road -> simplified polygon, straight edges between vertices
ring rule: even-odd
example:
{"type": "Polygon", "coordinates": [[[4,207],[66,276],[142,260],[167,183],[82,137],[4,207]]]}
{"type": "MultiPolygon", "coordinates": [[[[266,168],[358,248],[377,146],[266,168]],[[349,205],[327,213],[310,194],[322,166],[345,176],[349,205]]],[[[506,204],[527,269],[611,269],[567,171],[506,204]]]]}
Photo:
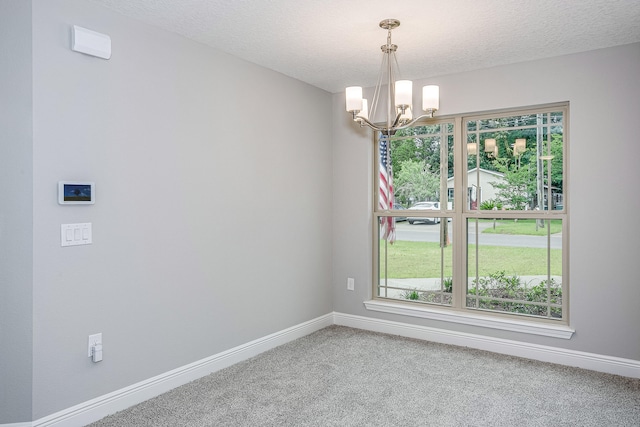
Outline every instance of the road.
{"type": "MultiPolygon", "coordinates": [[[[479,245],[496,246],[525,247],[534,248],[547,248],[547,236],[541,236],[513,235],[480,233],[478,239],[479,245]]],[[[440,224],[420,223],[416,223],[412,225],[406,222],[400,222],[396,224],[396,240],[438,242],[440,233],[440,224]]],[[[560,232],[550,237],[550,247],[553,249],[561,249],[562,237],[560,232]]],[[[476,236],[475,227],[471,227],[469,234],[471,243],[475,243],[476,236]]],[[[491,223],[479,223],[480,231],[485,228],[491,227],[491,223]]],[[[453,236],[451,223],[448,224],[450,236],[453,236]]]]}

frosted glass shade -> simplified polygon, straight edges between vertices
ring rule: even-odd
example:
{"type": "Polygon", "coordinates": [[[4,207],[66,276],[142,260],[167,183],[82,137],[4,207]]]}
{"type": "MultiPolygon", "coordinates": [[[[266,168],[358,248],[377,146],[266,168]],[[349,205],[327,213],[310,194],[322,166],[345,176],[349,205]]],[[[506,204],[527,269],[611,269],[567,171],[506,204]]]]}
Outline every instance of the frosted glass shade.
{"type": "Polygon", "coordinates": [[[354,86],[352,87],[347,87],[345,91],[346,93],[346,112],[361,111],[363,108],[362,87],[354,86]]]}
{"type": "Polygon", "coordinates": [[[357,117],[364,118],[368,120],[369,119],[368,114],[368,103],[367,99],[362,99],[362,110],[355,116],[357,117]]]}
{"type": "Polygon", "coordinates": [[[435,85],[428,85],[423,87],[423,107],[422,107],[424,111],[433,110],[439,110],[439,86],[435,85]]]}
{"type": "Polygon", "coordinates": [[[468,155],[470,155],[475,156],[477,153],[477,143],[473,142],[475,143],[467,143],[467,151],[468,155]]]}
{"type": "Polygon", "coordinates": [[[408,80],[400,80],[395,82],[395,103],[396,107],[401,106],[412,106],[412,81],[408,80]]]}

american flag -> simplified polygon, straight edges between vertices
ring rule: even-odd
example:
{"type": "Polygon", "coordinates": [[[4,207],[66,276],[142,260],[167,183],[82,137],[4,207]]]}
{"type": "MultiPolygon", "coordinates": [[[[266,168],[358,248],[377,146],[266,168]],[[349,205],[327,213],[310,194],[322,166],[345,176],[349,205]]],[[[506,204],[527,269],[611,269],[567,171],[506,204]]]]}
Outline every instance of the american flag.
{"type": "MultiPolygon", "coordinates": [[[[380,155],[379,174],[379,206],[381,210],[388,210],[393,208],[394,195],[393,190],[392,166],[390,160],[390,149],[388,140],[388,136],[383,134],[379,139],[379,151],[380,155]]],[[[395,240],[395,218],[388,216],[386,217],[381,217],[381,238],[386,240],[392,244],[395,240]]]]}

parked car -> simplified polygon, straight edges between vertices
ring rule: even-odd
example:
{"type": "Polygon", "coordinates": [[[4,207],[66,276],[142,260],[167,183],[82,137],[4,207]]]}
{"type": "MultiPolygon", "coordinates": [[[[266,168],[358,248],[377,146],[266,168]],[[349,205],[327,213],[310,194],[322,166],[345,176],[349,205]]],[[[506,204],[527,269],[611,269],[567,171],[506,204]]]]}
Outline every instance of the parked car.
{"type": "MultiPolygon", "coordinates": [[[[408,217],[404,216],[398,216],[394,218],[396,222],[406,221],[408,217]]],[[[393,208],[395,210],[406,210],[403,206],[394,203],[393,208]]]]}
{"type": "MultiPolygon", "coordinates": [[[[439,202],[418,202],[409,208],[408,210],[412,210],[427,211],[431,210],[436,211],[440,211],[439,202]]],[[[408,224],[413,224],[419,222],[426,222],[435,224],[440,222],[440,217],[416,217],[409,214],[407,218],[408,224]]]]}

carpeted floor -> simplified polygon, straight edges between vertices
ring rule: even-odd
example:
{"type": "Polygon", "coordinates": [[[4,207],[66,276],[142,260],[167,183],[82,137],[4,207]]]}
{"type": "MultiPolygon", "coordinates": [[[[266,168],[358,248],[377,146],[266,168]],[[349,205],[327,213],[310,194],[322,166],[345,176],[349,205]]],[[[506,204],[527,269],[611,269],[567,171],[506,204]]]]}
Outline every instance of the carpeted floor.
{"type": "Polygon", "coordinates": [[[572,368],[486,352],[336,326],[331,326],[193,382],[94,423],[91,427],[154,426],[190,427],[215,426],[569,426],[640,426],[640,380],[572,368]]]}

